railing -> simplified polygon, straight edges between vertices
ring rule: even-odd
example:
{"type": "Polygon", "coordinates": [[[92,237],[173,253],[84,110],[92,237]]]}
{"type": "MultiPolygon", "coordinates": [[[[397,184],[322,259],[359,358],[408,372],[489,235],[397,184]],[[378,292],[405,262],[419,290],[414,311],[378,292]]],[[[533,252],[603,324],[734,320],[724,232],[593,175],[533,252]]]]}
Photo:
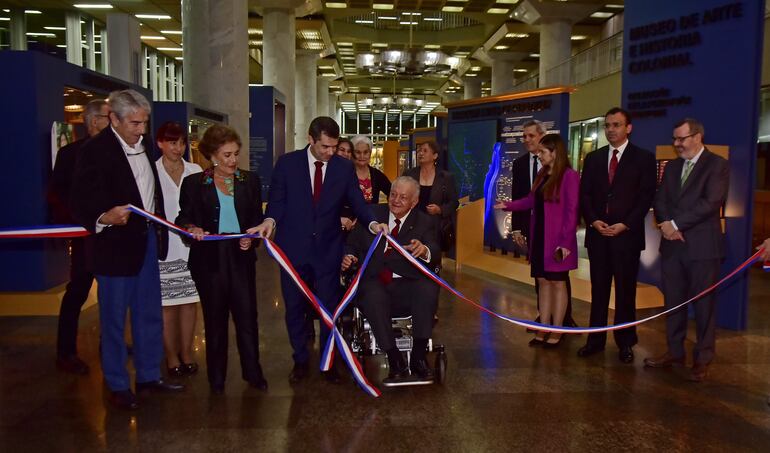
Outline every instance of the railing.
{"type": "MultiPolygon", "coordinates": [[[[623,33],[619,32],[607,39],[577,54],[560,64],[546,71],[546,78],[548,85],[570,85],[575,86],[588,83],[592,81],[620,71],[622,67],[623,39],[623,33]]],[[[539,87],[539,74],[535,74],[529,78],[521,82],[514,87],[515,91],[531,90],[539,87]]]]}

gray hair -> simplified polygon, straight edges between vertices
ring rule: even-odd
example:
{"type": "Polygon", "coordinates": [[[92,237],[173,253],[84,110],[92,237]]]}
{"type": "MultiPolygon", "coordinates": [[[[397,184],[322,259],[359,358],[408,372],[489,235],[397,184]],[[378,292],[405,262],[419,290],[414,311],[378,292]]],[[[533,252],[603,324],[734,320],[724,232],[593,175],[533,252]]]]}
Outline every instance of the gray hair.
{"type": "Polygon", "coordinates": [[[83,115],[85,124],[88,125],[94,116],[101,114],[102,107],[108,103],[102,99],[94,99],[89,102],[85,107],[83,115]]]}
{"type": "Polygon", "coordinates": [[[535,127],[539,134],[544,135],[547,131],[545,127],[541,121],[535,120],[531,120],[523,124],[522,129],[522,130],[529,127],[535,127]]]}
{"type": "Polygon", "coordinates": [[[360,143],[365,143],[370,151],[374,150],[373,149],[373,144],[371,140],[367,137],[363,135],[357,135],[351,138],[351,140],[354,148],[360,143]]]}
{"type": "Polygon", "coordinates": [[[149,114],[151,111],[151,106],[148,100],[141,94],[134,90],[126,89],[127,90],[115,91],[110,94],[108,100],[111,109],[119,119],[123,119],[128,115],[138,112],[140,110],[144,110],[149,114]]]}
{"type": "Polygon", "coordinates": [[[409,176],[401,176],[394,179],[392,183],[392,187],[397,185],[406,184],[412,186],[413,191],[413,197],[418,199],[420,190],[420,186],[419,182],[415,179],[409,176]]]}

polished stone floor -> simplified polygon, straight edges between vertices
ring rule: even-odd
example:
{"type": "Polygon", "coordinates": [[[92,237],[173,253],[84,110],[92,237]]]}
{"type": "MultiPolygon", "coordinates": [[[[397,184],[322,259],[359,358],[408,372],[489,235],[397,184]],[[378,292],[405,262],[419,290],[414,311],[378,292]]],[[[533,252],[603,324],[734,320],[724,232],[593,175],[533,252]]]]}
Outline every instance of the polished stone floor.
{"type": "MultiPolygon", "coordinates": [[[[142,400],[140,409],[130,413],[115,410],[106,404],[97,355],[99,334],[96,309],[83,312],[79,341],[81,356],[93,367],[89,377],[76,377],[58,372],[53,365],[56,318],[0,318],[0,451],[175,451],[407,452],[490,451],[768,451],[770,444],[770,297],[770,276],[753,269],[749,329],[744,332],[718,331],[717,357],[708,380],[697,385],[683,381],[686,369],[644,370],[641,359],[665,349],[662,319],[641,327],[634,365],[622,365],[611,343],[606,352],[584,360],[575,356],[585,337],[572,337],[556,350],[531,349],[525,331],[484,315],[443,293],[434,337],[446,345],[449,364],[448,380],[442,385],[385,390],[381,399],[371,398],[358,389],[348,375],[342,385],[327,384],[315,371],[310,380],[293,388],[286,379],[292,364],[285,330],[276,267],[266,257],[259,262],[259,307],[263,364],[270,387],[266,394],[249,388],[241,379],[233,338],[231,345],[229,376],[224,396],[210,396],[204,372],[185,381],[189,388],[180,395],[155,395],[142,400]]],[[[469,297],[499,311],[526,318],[535,317],[532,287],[470,271],[446,277],[469,297]]],[[[381,361],[368,360],[366,370],[377,382],[385,374],[381,361]]],[[[575,319],[586,324],[589,304],[575,300],[575,319]]],[[[203,364],[202,322],[199,317],[196,357],[203,364]]]]}

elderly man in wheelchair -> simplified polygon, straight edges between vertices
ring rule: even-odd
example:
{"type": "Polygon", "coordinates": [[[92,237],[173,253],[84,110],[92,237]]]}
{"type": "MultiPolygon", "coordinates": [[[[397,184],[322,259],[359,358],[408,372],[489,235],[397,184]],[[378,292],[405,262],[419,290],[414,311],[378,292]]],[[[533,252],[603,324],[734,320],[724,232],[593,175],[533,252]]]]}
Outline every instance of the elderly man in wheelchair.
{"type": "MultiPolygon", "coordinates": [[[[380,349],[386,353],[390,372],[382,384],[395,385],[409,381],[433,382],[435,378],[434,371],[428,364],[426,356],[437,306],[439,287],[383,239],[372,256],[360,282],[356,304],[368,321],[380,349]],[[406,362],[397,345],[391,318],[411,315],[413,345],[410,363],[406,362]]],[[[393,182],[387,205],[377,205],[372,207],[376,222],[387,223],[390,233],[411,255],[425,263],[432,271],[438,269],[441,254],[439,244],[437,225],[431,217],[415,208],[419,198],[419,183],[411,177],[398,177],[393,182]]],[[[364,258],[375,237],[363,227],[357,226],[348,237],[346,251],[341,267],[344,272],[364,258]]]]}

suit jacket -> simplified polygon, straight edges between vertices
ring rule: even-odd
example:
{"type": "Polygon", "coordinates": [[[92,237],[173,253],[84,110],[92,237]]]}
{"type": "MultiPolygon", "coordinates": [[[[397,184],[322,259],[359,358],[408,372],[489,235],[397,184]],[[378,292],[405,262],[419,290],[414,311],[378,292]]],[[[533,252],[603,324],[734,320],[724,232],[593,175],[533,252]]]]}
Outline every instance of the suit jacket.
{"type": "Polygon", "coordinates": [[[90,137],[87,137],[76,141],[61,148],[57,153],[56,160],[50,180],[48,190],[48,200],[51,211],[51,215],[54,222],[64,224],[72,224],[77,222],[72,216],[70,209],[70,197],[75,168],[76,161],[82,147],[90,137]]]}
{"type": "MultiPolygon", "coordinates": [[[[436,271],[440,264],[441,254],[437,232],[429,215],[414,208],[401,226],[396,238],[399,244],[408,245],[412,239],[417,239],[430,249],[431,261],[426,263],[430,269],[436,271]]],[[[423,274],[395,250],[385,255],[385,239],[381,240],[371,258],[363,278],[368,279],[378,278],[380,272],[385,265],[396,274],[409,279],[425,278],[423,274]]],[[[371,234],[365,226],[358,224],[347,238],[346,253],[357,257],[359,262],[363,260],[375,236],[371,234]]],[[[376,221],[387,224],[390,212],[388,205],[372,205],[372,209],[376,221]]]]}
{"type": "Polygon", "coordinates": [[[307,152],[306,148],[282,155],[277,161],[272,172],[270,192],[265,217],[274,218],[277,226],[275,241],[284,251],[295,267],[306,265],[312,266],[318,278],[327,273],[338,272],[343,253],[344,241],[340,220],[343,207],[348,205],[363,226],[368,227],[373,218],[360,190],[352,162],[336,155],[330,159],[323,182],[320,200],[316,206],[313,199],[307,152]]]}
{"type": "MultiPolygon", "coordinates": [[[[456,216],[456,211],[459,205],[457,190],[453,174],[448,171],[436,168],[436,172],[429,199],[429,203],[438,205],[441,209],[441,216],[443,220],[452,220],[453,224],[456,216]]],[[[420,180],[420,167],[414,167],[404,171],[403,175],[411,177],[419,182],[420,180]]]]}
{"type": "MultiPolygon", "coordinates": [[[[180,191],[180,211],[175,223],[186,228],[196,226],[213,234],[219,233],[220,206],[216,187],[205,171],[189,175],[183,180],[180,191]]],[[[259,176],[255,173],[239,169],[241,176],[234,178],[233,193],[235,209],[241,233],[263,222],[261,183],[259,176]]],[[[219,253],[218,244],[213,241],[194,241],[190,242],[190,252],[188,266],[194,275],[204,271],[217,271],[219,263],[219,253]]],[[[244,265],[252,265],[257,260],[254,248],[244,251],[240,250],[238,241],[230,240],[228,245],[233,247],[244,265]]],[[[257,245],[256,240],[252,245],[257,245]]]]}
{"type": "Polygon", "coordinates": [[[729,181],[729,166],[727,161],[705,149],[690,173],[684,185],[680,187],[681,175],[685,160],[680,158],[668,163],[665,168],[662,182],[656,194],[654,204],[654,213],[658,223],[672,219],[685,238],[685,242],[661,239],[660,254],[665,255],[677,254],[691,260],[718,259],[724,257],[724,240],[721,228],[720,211],[726,201],[729,181]]]}
{"type": "Polygon", "coordinates": [[[612,184],[609,183],[608,168],[610,147],[606,146],[587,155],[584,161],[580,189],[580,206],[586,226],[585,248],[600,247],[609,247],[614,250],[643,250],[645,246],[645,233],[644,220],[653,202],[656,188],[656,163],[654,155],[648,151],[628,143],[619,162],[612,184]],[[630,229],[615,237],[604,237],[590,225],[597,220],[601,220],[610,225],[617,223],[624,223],[630,229]]]}
{"type": "MultiPolygon", "coordinates": [[[[511,199],[516,200],[527,196],[531,190],[532,154],[527,151],[513,161],[512,168],[512,174],[511,199]]],[[[530,211],[519,211],[512,213],[511,222],[512,230],[521,230],[525,237],[529,235],[530,211]]]]}
{"type": "MultiPolygon", "coordinates": [[[[144,208],[138,187],[126,156],[111,127],[107,127],[84,144],[76,163],[70,202],[73,218],[91,233],[95,233],[96,221],[104,213],[116,206],[130,204],[144,208]]],[[[126,225],[107,227],[98,234],[93,234],[87,238],[93,247],[93,252],[89,270],[98,275],[119,276],[129,276],[136,275],[142,267],[146,246],[148,227],[147,220],[132,213],[126,225]]],[[[152,148],[151,138],[145,137],[143,141],[146,152],[134,158],[147,160],[152,171],[155,184],[154,193],[155,214],[164,218],[164,205],[156,168],[148,153],[152,148]]],[[[165,259],[168,242],[168,232],[166,228],[156,225],[154,229],[157,235],[158,259],[165,259]]]]}
{"type": "MultiPolygon", "coordinates": [[[[577,172],[570,168],[566,168],[560,188],[558,201],[544,201],[544,270],[548,272],[559,272],[577,269],[577,230],[579,195],[579,177],[577,172]],[[570,250],[569,255],[559,263],[554,260],[553,253],[558,246],[570,250]]],[[[513,211],[522,210],[533,210],[535,203],[535,193],[531,191],[526,197],[505,203],[505,210],[513,211]]],[[[534,229],[534,212],[530,217],[530,230],[532,235],[538,234],[534,229]]],[[[530,258],[533,251],[531,246],[529,250],[530,258]]]]}

